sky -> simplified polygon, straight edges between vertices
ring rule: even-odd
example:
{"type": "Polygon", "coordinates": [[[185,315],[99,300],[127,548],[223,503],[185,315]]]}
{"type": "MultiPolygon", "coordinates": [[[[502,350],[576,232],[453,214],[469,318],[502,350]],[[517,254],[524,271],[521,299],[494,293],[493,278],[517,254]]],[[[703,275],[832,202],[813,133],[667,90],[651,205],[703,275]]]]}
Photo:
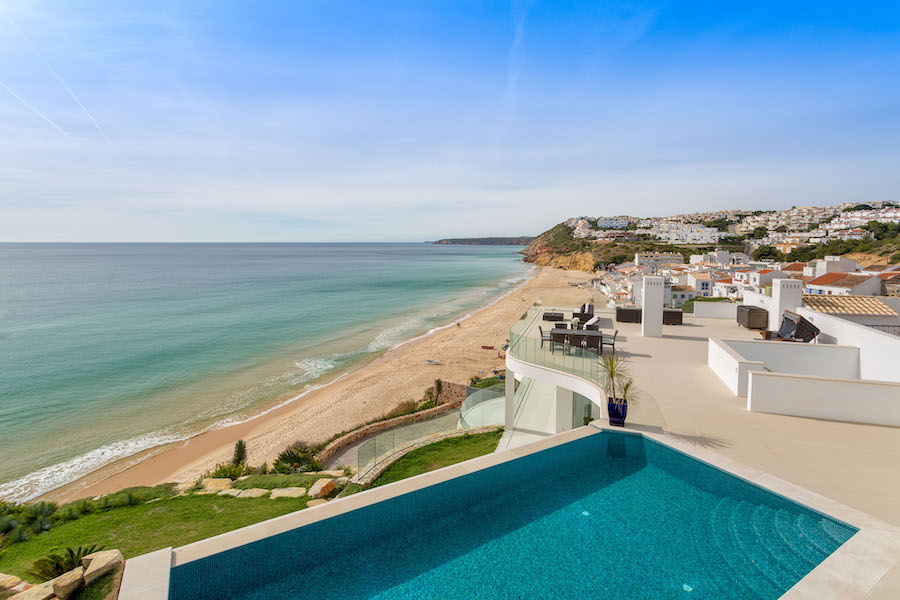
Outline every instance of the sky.
{"type": "Polygon", "coordinates": [[[413,0],[404,1],[305,0],[254,2],[129,2],[0,0],[0,241],[417,241],[447,237],[536,234],[571,216],[625,214],[648,216],[727,208],[762,209],[900,199],[900,6],[896,2],[796,1],[712,2],[671,0],[666,2],[413,0]]]}

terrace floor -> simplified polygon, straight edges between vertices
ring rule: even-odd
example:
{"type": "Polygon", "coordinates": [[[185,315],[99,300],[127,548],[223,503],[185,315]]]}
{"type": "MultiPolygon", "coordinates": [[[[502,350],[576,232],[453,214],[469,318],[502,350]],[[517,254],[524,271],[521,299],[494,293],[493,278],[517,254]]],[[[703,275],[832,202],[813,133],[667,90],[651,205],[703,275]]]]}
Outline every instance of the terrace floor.
{"type": "MultiPolygon", "coordinates": [[[[900,428],[748,412],[745,399],[736,397],[707,366],[708,338],[759,339],[759,335],[725,319],[700,319],[686,314],[682,326],[664,326],[662,338],[642,338],[640,324],[615,323],[612,314],[604,314],[609,320],[600,323],[606,334],[618,328],[617,352],[629,360],[631,373],[642,392],[641,402],[636,408],[629,407],[629,423],[633,428],[668,433],[699,447],[706,448],[851,506],[895,525],[900,525],[900,428]]],[[[525,334],[538,337],[536,320],[525,334]]]]}

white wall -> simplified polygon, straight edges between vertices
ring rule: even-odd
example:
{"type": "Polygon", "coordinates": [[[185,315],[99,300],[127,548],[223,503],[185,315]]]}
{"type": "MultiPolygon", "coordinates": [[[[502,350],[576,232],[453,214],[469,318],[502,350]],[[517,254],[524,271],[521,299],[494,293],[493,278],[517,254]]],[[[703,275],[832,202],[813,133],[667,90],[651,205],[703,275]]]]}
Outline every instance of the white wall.
{"type": "Polygon", "coordinates": [[[694,302],[694,316],[702,318],[716,318],[736,320],[737,303],[729,302],[694,302]]]}
{"type": "Polygon", "coordinates": [[[744,290],[741,304],[760,307],[768,311],[768,321],[767,330],[775,330],[779,329],[781,318],[779,313],[776,317],[777,310],[777,306],[773,298],[764,294],[748,290],[744,290]]]}
{"type": "Polygon", "coordinates": [[[821,313],[805,307],[799,307],[796,312],[819,328],[821,332],[816,341],[818,345],[836,344],[859,347],[860,372],[859,377],[865,380],[873,380],[900,383],[900,337],[883,332],[834,316],[821,313]]]}
{"type": "Polygon", "coordinates": [[[730,389],[737,397],[746,397],[748,393],[748,373],[753,370],[763,370],[766,366],[760,361],[750,361],[743,358],[720,339],[708,338],[708,365],[713,371],[730,389]]]}
{"type": "Polygon", "coordinates": [[[752,372],[750,376],[747,410],[752,411],[833,420],[900,426],[900,384],[794,375],[762,372],[752,372]]]}
{"type": "Polygon", "coordinates": [[[768,311],[768,330],[777,331],[781,324],[783,314],[785,310],[794,311],[802,305],[802,281],[791,279],[778,279],[773,282],[772,297],[748,290],[744,291],[742,304],[762,307],[768,311]]]}
{"type": "Polygon", "coordinates": [[[731,348],[738,356],[747,361],[757,361],[763,363],[769,371],[791,374],[809,375],[847,379],[858,379],[860,371],[859,366],[860,349],[854,346],[809,344],[796,342],[779,342],[760,340],[719,340],[725,345],[731,348]]]}

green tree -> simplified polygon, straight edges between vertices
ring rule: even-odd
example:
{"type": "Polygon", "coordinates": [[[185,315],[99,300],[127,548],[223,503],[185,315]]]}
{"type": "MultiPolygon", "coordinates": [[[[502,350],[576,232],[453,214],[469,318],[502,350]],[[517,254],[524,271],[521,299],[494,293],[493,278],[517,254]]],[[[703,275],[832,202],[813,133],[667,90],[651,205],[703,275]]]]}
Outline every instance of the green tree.
{"type": "Polygon", "coordinates": [[[786,233],[787,231],[787,227],[783,225],[781,225],[775,229],[776,232],[781,233],[786,233]]]}
{"type": "Polygon", "coordinates": [[[761,245],[753,251],[751,256],[755,260],[780,260],[783,256],[777,249],[769,245],[761,245]]]}
{"type": "Polygon", "coordinates": [[[767,228],[762,226],[758,226],[751,232],[750,237],[754,239],[760,239],[767,236],[768,232],[767,228]]]}
{"type": "Polygon", "coordinates": [[[234,448],[234,452],[232,462],[234,465],[238,465],[243,464],[246,460],[246,445],[244,440],[238,440],[235,444],[234,448]]]}

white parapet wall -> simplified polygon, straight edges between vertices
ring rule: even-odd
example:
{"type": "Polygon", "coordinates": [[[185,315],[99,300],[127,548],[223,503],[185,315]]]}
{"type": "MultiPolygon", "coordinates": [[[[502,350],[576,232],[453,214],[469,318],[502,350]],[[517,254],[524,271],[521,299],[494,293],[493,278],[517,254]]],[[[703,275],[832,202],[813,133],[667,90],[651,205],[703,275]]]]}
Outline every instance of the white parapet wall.
{"type": "Polygon", "coordinates": [[[737,397],[747,397],[749,392],[749,377],[751,372],[760,371],[850,379],[859,379],[859,349],[855,347],[828,345],[815,345],[798,343],[748,340],[727,340],[710,338],[708,344],[708,365],[737,397]]]}
{"type": "Polygon", "coordinates": [[[900,337],[834,316],[825,314],[802,306],[796,312],[821,329],[817,341],[818,345],[827,346],[832,344],[858,346],[860,354],[860,379],[900,383],[900,337]]]}
{"type": "Polygon", "coordinates": [[[715,318],[736,320],[736,316],[738,304],[737,303],[721,301],[719,302],[711,302],[695,301],[693,306],[694,312],[694,316],[700,318],[715,318]]]}
{"type": "Polygon", "coordinates": [[[900,383],[891,383],[764,372],[749,372],[748,410],[752,411],[821,419],[855,422],[881,425],[900,426],[900,383]]]}
{"type": "Polygon", "coordinates": [[[724,340],[711,338],[708,341],[708,365],[713,371],[730,389],[737,397],[746,397],[748,392],[748,373],[753,370],[765,370],[764,362],[748,360],[741,356],[726,344],[724,340]]]}

